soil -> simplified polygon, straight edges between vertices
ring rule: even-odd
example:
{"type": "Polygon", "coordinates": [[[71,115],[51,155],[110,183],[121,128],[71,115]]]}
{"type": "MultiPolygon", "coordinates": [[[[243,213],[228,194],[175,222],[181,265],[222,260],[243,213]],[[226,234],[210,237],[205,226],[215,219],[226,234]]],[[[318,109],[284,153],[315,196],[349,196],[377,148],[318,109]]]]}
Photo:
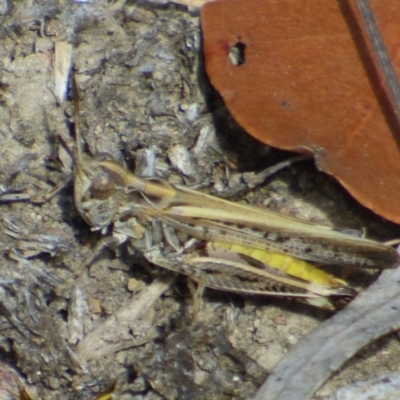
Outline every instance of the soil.
{"type": "MultiPolygon", "coordinates": [[[[192,321],[193,301],[185,276],[178,277],[153,265],[126,246],[104,250],[87,269],[85,262],[101,239],[109,233],[92,232],[75,208],[72,183],[74,140],[73,136],[74,108],[68,78],[73,67],[79,93],[80,123],[87,154],[108,153],[138,175],[152,175],[174,184],[182,184],[222,196],[230,192],[232,200],[268,206],[272,210],[309,220],[357,229],[367,228],[369,236],[382,240],[398,236],[398,229],[360,206],[332,179],[318,172],[311,161],[297,162],[269,177],[254,189],[244,190],[241,173],[260,170],[294,156],[267,147],[248,136],[234,121],[209,83],[203,65],[198,12],[179,5],[120,1],[50,1],[0,2],[3,18],[0,30],[0,196],[0,249],[2,255],[0,285],[0,352],[2,356],[0,391],[1,399],[18,398],[22,386],[31,399],[93,399],[113,388],[117,399],[249,399],[291,346],[332,314],[292,300],[239,296],[235,294],[206,290],[196,321],[192,321]],[[63,189],[45,202],[45,196],[56,186],[63,189]]],[[[397,341],[388,337],[372,345],[353,360],[321,390],[319,397],[333,393],[335,387],[395,370],[399,351],[397,341]]]]}

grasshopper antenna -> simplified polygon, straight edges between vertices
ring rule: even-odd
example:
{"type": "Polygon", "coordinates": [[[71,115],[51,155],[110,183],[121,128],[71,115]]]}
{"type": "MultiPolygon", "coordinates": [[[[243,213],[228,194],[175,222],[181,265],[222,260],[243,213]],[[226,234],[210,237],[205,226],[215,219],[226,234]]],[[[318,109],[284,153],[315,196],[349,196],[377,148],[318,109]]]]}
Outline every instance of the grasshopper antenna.
{"type": "Polygon", "coordinates": [[[74,126],[73,130],[76,144],[75,155],[76,163],[79,171],[83,163],[82,156],[83,152],[82,143],[82,137],[80,132],[79,115],[79,100],[78,89],[74,72],[72,72],[71,80],[72,86],[73,97],[74,109],[74,126]]]}

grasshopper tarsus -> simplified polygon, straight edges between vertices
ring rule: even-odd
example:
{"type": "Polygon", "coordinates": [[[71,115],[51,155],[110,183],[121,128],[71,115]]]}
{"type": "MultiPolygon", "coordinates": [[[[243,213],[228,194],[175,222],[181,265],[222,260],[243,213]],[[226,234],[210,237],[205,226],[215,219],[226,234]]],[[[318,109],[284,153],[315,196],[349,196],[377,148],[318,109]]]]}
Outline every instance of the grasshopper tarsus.
{"type": "Polygon", "coordinates": [[[194,324],[197,322],[199,313],[201,311],[203,302],[203,297],[204,291],[206,287],[206,283],[204,280],[200,280],[196,281],[196,284],[192,279],[188,279],[188,286],[193,298],[192,324],[193,323],[194,324]]]}

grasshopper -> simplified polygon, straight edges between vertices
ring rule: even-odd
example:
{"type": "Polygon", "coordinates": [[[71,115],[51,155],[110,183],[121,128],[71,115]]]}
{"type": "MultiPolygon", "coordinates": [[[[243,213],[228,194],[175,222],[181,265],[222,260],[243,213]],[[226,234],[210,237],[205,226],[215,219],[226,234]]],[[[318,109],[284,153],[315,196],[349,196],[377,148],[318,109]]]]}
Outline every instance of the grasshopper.
{"type": "Polygon", "coordinates": [[[107,154],[99,154],[92,157],[84,154],[78,119],[78,111],[75,111],[75,131],[76,139],[74,185],[74,199],[77,210],[92,230],[106,232],[111,226],[112,234],[106,244],[116,246],[128,241],[153,264],[187,276],[198,285],[197,289],[199,296],[206,287],[249,295],[259,295],[293,297],[310,304],[328,309],[336,309],[356,296],[357,292],[344,281],[318,268],[318,264],[334,266],[352,266],[364,268],[393,268],[400,262],[397,252],[389,246],[375,241],[353,236],[331,227],[316,224],[276,213],[260,207],[236,203],[178,185],[172,185],[162,179],[148,179],[136,176],[107,154]]]}

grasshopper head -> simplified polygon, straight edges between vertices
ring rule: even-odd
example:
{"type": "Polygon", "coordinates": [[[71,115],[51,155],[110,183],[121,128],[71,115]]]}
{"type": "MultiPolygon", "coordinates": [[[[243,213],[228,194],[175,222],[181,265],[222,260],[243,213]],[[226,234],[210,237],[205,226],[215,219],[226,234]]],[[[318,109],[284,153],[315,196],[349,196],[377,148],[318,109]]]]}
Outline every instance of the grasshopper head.
{"type": "Polygon", "coordinates": [[[101,230],[108,226],[112,221],[120,206],[125,196],[125,181],[124,176],[118,173],[118,168],[109,168],[117,164],[110,155],[100,154],[87,160],[81,156],[77,159],[75,176],[74,181],[74,193],[75,203],[78,210],[83,219],[92,227],[92,230],[101,230]]]}

